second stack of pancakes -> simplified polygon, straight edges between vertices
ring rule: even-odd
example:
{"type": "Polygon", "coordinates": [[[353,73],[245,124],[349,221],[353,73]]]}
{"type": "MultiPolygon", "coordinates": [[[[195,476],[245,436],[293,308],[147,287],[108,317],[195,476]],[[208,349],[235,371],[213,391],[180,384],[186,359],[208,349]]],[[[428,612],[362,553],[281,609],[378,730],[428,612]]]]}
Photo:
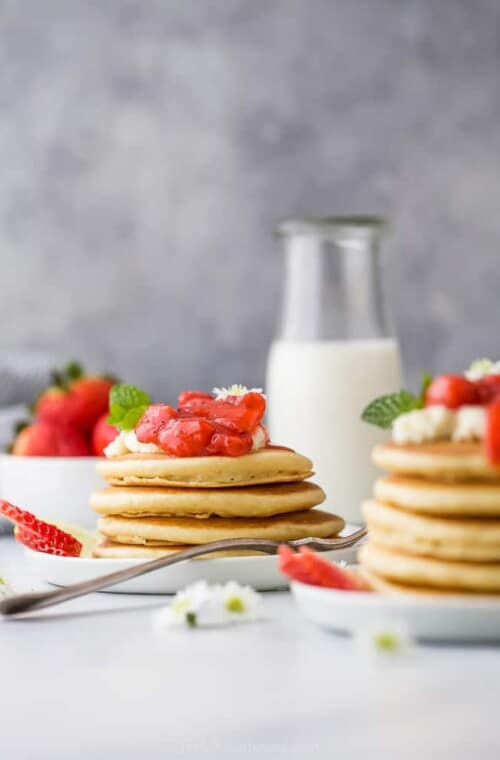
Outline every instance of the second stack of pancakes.
{"type": "Polygon", "coordinates": [[[127,454],[102,460],[98,465],[98,470],[109,486],[92,494],[90,507],[99,514],[98,527],[100,539],[94,551],[96,557],[154,557],[182,550],[190,545],[197,545],[228,538],[266,538],[283,541],[310,536],[326,537],[335,535],[345,526],[341,517],[313,508],[325,501],[325,494],[319,486],[306,481],[312,474],[312,461],[291,450],[268,447],[236,458],[216,456],[189,458],[179,458],[158,454],[127,454]]]}
{"type": "Polygon", "coordinates": [[[500,593],[500,469],[490,464],[484,454],[480,443],[442,441],[411,445],[386,444],[375,449],[374,461],[391,474],[376,481],[373,499],[363,504],[363,514],[369,530],[369,539],[358,555],[362,569],[374,588],[384,592],[494,594],[500,593]]]}

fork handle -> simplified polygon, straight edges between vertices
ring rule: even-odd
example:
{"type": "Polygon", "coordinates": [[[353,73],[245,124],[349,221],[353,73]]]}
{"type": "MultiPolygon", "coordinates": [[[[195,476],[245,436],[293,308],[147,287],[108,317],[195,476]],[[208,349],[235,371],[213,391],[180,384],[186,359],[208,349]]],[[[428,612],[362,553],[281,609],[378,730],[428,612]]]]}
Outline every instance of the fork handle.
{"type": "Polygon", "coordinates": [[[244,539],[236,538],[217,541],[202,545],[197,545],[171,555],[167,555],[92,579],[84,581],[51,591],[33,592],[9,597],[0,602],[0,613],[4,615],[11,615],[40,609],[79,597],[140,576],[167,566],[203,555],[209,554],[228,549],[239,549],[254,550],[274,555],[277,551],[278,542],[266,539],[244,539]]]}
{"type": "MultiPolygon", "coordinates": [[[[231,549],[252,550],[268,554],[276,554],[279,544],[284,543],[266,539],[254,539],[234,538],[216,541],[206,544],[193,546],[174,554],[164,556],[92,579],[51,591],[36,592],[12,596],[0,602],[0,614],[12,615],[44,608],[88,594],[143,575],[161,568],[203,555],[231,549]]],[[[296,548],[302,545],[308,545],[320,551],[348,548],[358,542],[367,533],[364,527],[348,536],[331,539],[312,538],[291,540],[288,545],[296,548]]]]}

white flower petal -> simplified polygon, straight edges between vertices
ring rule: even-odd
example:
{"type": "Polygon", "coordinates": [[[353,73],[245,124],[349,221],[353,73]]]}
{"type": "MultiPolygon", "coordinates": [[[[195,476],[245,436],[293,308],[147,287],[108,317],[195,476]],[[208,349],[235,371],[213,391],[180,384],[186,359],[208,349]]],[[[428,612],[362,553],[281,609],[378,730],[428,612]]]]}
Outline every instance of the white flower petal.
{"type": "Polygon", "coordinates": [[[466,378],[472,381],[478,380],[488,375],[493,373],[493,370],[496,365],[489,359],[484,358],[473,361],[465,373],[466,378]]]}
{"type": "Polygon", "coordinates": [[[212,392],[215,396],[217,400],[223,400],[229,396],[242,396],[248,393],[253,392],[258,393],[264,396],[263,389],[259,388],[248,388],[241,384],[234,384],[226,388],[226,387],[219,388],[214,386],[212,392]]]}
{"type": "Polygon", "coordinates": [[[161,632],[170,627],[185,625],[193,625],[194,620],[197,627],[209,627],[225,625],[240,621],[255,620],[262,616],[261,603],[261,596],[249,586],[242,586],[232,580],[224,585],[218,584],[210,586],[204,581],[199,581],[178,592],[173,599],[169,607],[156,611],[153,616],[153,626],[155,630],[161,632]]]}
{"type": "Polygon", "coordinates": [[[355,643],[361,652],[370,656],[379,656],[400,655],[408,652],[414,642],[406,626],[398,622],[386,621],[380,621],[380,622],[361,627],[354,632],[354,639],[355,643]]]}

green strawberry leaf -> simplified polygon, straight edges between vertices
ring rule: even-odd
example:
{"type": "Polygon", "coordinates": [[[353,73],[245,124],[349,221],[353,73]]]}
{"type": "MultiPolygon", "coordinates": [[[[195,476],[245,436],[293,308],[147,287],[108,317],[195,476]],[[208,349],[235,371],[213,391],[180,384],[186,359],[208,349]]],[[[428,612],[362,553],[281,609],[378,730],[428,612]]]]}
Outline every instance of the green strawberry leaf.
{"type": "Polygon", "coordinates": [[[152,403],[149,395],[140,389],[132,385],[126,384],[122,384],[113,386],[110,391],[110,414],[108,418],[108,423],[115,426],[119,430],[132,430],[143,415],[147,408],[152,403]]]}
{"type": "Polygon", "coordinates": [[[394,420],[402,414],[422,407],[420,399],[404,389],[399,392],[380,397],[371,402],[364,410],[361,416],[363,421],[376,426],[386,429],[390,428],[394,420]]]}
{"type": "Polygon", "coordinates": [[[82,365],[76,361],[73,360],[67,364],[64,370],[64,374],[69,381],[74,381],[83,377],[85,373],[82,365]]]}

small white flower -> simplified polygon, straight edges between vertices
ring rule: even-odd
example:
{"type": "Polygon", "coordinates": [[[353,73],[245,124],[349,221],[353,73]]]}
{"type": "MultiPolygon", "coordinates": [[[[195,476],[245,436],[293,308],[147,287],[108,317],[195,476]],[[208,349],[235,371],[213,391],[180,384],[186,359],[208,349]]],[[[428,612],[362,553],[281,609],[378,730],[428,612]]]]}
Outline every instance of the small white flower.
{"type": "Polygon", "coordinates": [[[360,651],[371,656],[376,656],[399,655],[407,653],[413,644],[413,640],[406,627],[398,622],[382,622],[362,627],[355,631],[354,636],[354,640],[360,651]]]}
{"type": "Polygon", "coordinates": [[[200,581],[187,587],[176,594],[170,606],[154,612],[153,623],[155,630],[162,632],[165,628],[186,625],[192,627],[198,626],[205,627],[223,625],[241,621],[258,619],[261,615],[261,596],[249,586],[242,586],[232,580],[224,585],[218,584],[209,587],[206,581],[200,581]]]}
{"type": "Polygon", "coordinates": [[[493,361],[489,359],[484,358],[473,361],[469,367],[464,373],[467,378],[472,381],[478,380],[490,374],[496,374],[499,370],[500,362],[493,363],[493,361]]]}
{"type": "Polygon", "coordinates": [[[228,621],[243,620],[256,620],[262,616],[262,598],[251,586],[243,586],[234,581],[230,581],[221,587],[224,607],[228,615],[228,621]]]}
{"type": "Polygon", "coordinates": [[[264,396],[263,389],[259,388],[248,388],[241,384],[234,384],[226,388],[226,387],[219,388],[215,386],[212,391],[215,396],[217,400],[223,400],[229,396],[242,396],[248,393],[253,392],[258,393],[264,396]]]}

